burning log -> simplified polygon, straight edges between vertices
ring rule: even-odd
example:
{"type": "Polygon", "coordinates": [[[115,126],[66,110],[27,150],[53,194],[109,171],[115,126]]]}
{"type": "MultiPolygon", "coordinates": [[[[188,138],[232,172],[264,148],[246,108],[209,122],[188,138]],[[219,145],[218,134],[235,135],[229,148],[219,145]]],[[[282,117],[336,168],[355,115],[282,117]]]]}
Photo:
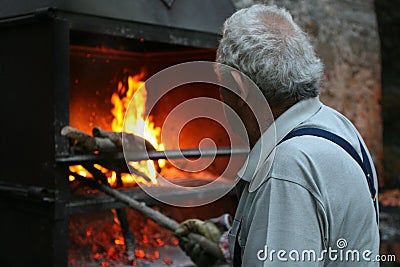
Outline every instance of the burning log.
{"type": "Polygon", "coordinates": [[[133,134],[124,133],[124,135],[120,132],[112,132],[106,131],[98,127],[93,127],[92,132],[93,136],[107,139],[112,141],[116,145],[118,149],[122,151],[122,146],[129,152],[148,151],[146,152],[152,151],[156,151],[155,147],[147,140],[143,138],[133,134]]]}
{"type": "Polygon", "coordinates": [[[62,127],[61,134],[64,136],[75,142],[73,147],[77,151],[89,151],[110,152],[117,152],[118,150],[116,145],[110,140],[105,138],[93,137],[79,130],[69,126],[62,127]]]}
{"type": "MultiPolygon", "coordinates": [[[[93,188],[101,191],[113,197],[117,200],[126,204],[130,207],[139,212],[146,217],[152,220],[161,226],[174,232],[179,226],[178,222],[151,208],[144,204],[139,202],[123,193],[104,184],[99,183],[95,180],[84,177],[74,172],[70,172],[70,175],[74,176],[78,180],[84,184],[93,188]]],[[[201,245],[207,252],[221,260],[225,259],[217,244],[214,243],[203,236],[196,234],[191,233],[187,236],[201,245]]]]}
{"type": "MultiPolygon", "coordinates": [[[[61,131],[61,135],[65,136],[74,142],[72,149],[77,152],[90,152],[111,153],[115,153],[122,152],[122,145],[124,142],[124,147],[129,153],[148,151],[156,151],[153,145],[145,139],[133,134],[124,133],[124,139],[121,132],[109,132],[104,130],[99,127],[94,127],[92,130],[93,137],[79,130],[69,126],[65,126],[61,131]]],[[[124,161],[122,162],[111,162],[102,164],[105,168],[119,172],[127,173],[129,171],[144,178],[149,181],[152,180],[147,175],[131,167],[127,167],[124,161]]],[[[154,164],[157,172],[162,171],[157,160],[154,160],[154,164]]]]}
{"type": "Polygon", "coordinates": [[[115,144],[110,140],[105,138],[91,137],[85,144],[86,148],[90,151],[96,151],[108,153],[106,152],[116,152],[117,150],[117,148],[115,144]]]}
{"type": "Polygon", "coordinates": [[[122,147],[122,133],[118,132],[111,132],[105,131],[99,127],[95,127],[92,129],[92,133],[94,137],[106,138],[110,140],[118,147],[122,147]]]}
{"type": "Polygon", "coordinates": [[[152,144],[146,140],[136,135],[132,134],[124,133],[124,138],[122,138],[122,132],[112,132],[106,131],[102,129],[99,127],[94,127],[92,130],[93,137],[97,137],[107,139],[111,141],[115,144],[118,149],[122,150],[123,142],[124,142],[125,149],[126,148],[130,151],[154,151],[156,150],[152,144]]]}
{"type": "Polygon", "coordinates": [[[128,257],[128,260],[131,261],[135,260],[136,256],[135,255],[135,237],[131,231],[130,229],[128,220],[127,215],[125,209],[116,209],[117,216],[118,220],[120,223],[121,228],[124,239],[126,253],[128,257]]]}
{"type": "MultiPolygon", "coordinates": [[[[112,141],[117,147],[118,151],[122,151],[122,145],[127,152],[133,152],[156,151],[155,147],[151,143],[145,139],[136,135],[126,133],[122,134],[122,132],[112,132],[106,131],[97,126],[92,129],[92,133],[94,137],[104,138],[104,139],[112,141]]],[[[157,172],[161,171],[158,161],[154,160],[155,167],[157,172]]],[[[143,177],[142,173],[137,173],[137,169],[130,172],[132,172],[143,177]]]]}
{"type": "Polygon", "coordinates": [[[64,126],[61,131],[61,135],[64,136],[68,137],[69,139],[76,140],[76,141],[84,143],[85,142],[91,138],[91,136],[79,130],[69,126],[64,126]]]}

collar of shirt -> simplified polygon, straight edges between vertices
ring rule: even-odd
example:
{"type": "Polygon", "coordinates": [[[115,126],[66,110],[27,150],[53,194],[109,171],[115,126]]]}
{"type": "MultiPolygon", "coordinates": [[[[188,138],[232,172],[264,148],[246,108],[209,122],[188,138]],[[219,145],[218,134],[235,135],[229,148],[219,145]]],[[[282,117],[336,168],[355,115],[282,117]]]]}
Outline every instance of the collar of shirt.
{"type": "Polygon", "coordinates": [[[273,158],[275,151],[276,144],[277,144],[290,132],[300,124],[308,119],[320,109],[322,105],[318,97],[302,100],[291,107],[275,120],[275,121],[262,135],[250,152],[243,166],[239,171],[237,175],[237,179],[242,179],[251,183],[253,178],[260,168],[260,167],[264,165],[268,158],[273,158]]]}

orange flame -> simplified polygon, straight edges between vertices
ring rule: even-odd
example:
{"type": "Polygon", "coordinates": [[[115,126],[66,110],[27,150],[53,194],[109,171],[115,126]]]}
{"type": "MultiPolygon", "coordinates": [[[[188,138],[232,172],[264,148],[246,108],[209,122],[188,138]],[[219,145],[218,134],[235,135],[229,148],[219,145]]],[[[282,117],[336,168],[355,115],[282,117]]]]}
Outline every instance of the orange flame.
{"type": "MultiPolygon", "coordinates": [[[[137,75],[128,77],[128,88],[125,87],[122,82],[119,82],[118,87],[118,91],[111,96],[111,103],[115,106],[111,111],[114,117],[112,124],[112,130],[118,132],[124,131],[127,133],[132,133],[145,139],[151,143],[156,150],[163,150],[164,148],[160,141],[159,143],[161,129],[154,124],[151,117],[145,119],[147,93],[144,82],[142,81],[143,73],[137,75]],[[129,103],[130,105],[128,114],[126,111],[128,110],[129,103]],[[143,86],[142,90],[137,90],[142,87],[143,86]]],[[[130,165],[148,176],[151,180],[151,184],[157,184],[155,167],[153,161],[142,161],[140,162],[131,162],[130,165]]],[[[149,184],[146,180],[138,176],[125,174],[121,177],[124,183],[140,182],[142,183],[149,184]]],[[[159,163],[160,167],[164,166],[164,162],[160,160],[159,163]]]]}
{"type": "MultiPolygon", "coordinates": [[[[112,131],[119,132],[123,132],[134,134],[143,138],[150,142],[156,150],[164,150],[163,144],[159,141],[160,137],[161,129],[154,124],[151,117],[145,118],[147,96],[147,92],[145,87],[138,91],[145,84],[142,80],[144,74],[142,73],[137,75],[128,77],[128,83],[126,87],[122,82],[118,83],[117,91],[111,97],[111,102],[113,105],[111,112],[114,117],[111,126],[112,131]],[[129,112],[125,115],[127,110],[129,105],[129,112]]],[[[129,184],[142,183],[148,185],[157,184],[156,174],[157,175],[153,161],[132,162],[129,163],[131,166],[143,173],[152,181],[149,182],[144,178],[137,175],[122,173],[121,178],[124,185],[129,184]]],[[[104,168],[99,165],[94,166],[107,175],[110,185],[115,186],[117,182],[117,176],[115,172],[104,168]]],[[[86,177],[92,177],[82,166],[71,166],[70,170],[86,177]]],[[[165,165],[165,160],[159,160],[158,163],[161,168],[165,165]]],[[[72,182],[74,179],[71,175],[69,179],[72,182]]]]}

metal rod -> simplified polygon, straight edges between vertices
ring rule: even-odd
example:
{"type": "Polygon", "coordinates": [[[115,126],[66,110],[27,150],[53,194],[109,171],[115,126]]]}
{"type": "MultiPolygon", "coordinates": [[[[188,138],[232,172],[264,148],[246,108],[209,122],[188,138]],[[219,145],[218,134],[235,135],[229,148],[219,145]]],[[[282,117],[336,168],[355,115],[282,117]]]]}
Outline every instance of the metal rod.
{"type": "Polygon", "coordinates": [[[135,153],[113,153],[104,153],[96,155],[94,154],[81,155],[77,155],[66,157],[60,157],[56,159],[56,163],[60,164],[73,165],[79,165],[85,163],[100,162],[104,162],[124,160],[131,161],[153,160],[164,159],[181,159],[188,158],[211,157],[246,156],[250,151],[246,148],[238,148],[220,147],[216,149],[201,149],[203,150],[195,149],[169,150],[161,151],[154,151],[135,153]]]}

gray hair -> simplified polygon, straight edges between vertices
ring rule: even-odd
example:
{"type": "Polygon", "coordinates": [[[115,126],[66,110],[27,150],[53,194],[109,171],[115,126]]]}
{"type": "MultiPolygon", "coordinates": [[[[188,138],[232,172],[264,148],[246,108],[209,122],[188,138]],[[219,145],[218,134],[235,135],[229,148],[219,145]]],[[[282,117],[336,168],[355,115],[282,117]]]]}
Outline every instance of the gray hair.
{"type": "Polygon", "coordinates": [[[320,60],[315,54],[314,50],[307,36],[293,20],[291,15],[285,9],[274,6],[267,6],[258,4],[238,11],[225,21],[223,29],[223,35],[217,51],[217,62],[237,69],[253,80],[263,93],[269,103],[273,106],[278,106],[290,99],[301,100],[317,96],[319,92],[319,85],[323,72],[323,65],[320,60]]]}

